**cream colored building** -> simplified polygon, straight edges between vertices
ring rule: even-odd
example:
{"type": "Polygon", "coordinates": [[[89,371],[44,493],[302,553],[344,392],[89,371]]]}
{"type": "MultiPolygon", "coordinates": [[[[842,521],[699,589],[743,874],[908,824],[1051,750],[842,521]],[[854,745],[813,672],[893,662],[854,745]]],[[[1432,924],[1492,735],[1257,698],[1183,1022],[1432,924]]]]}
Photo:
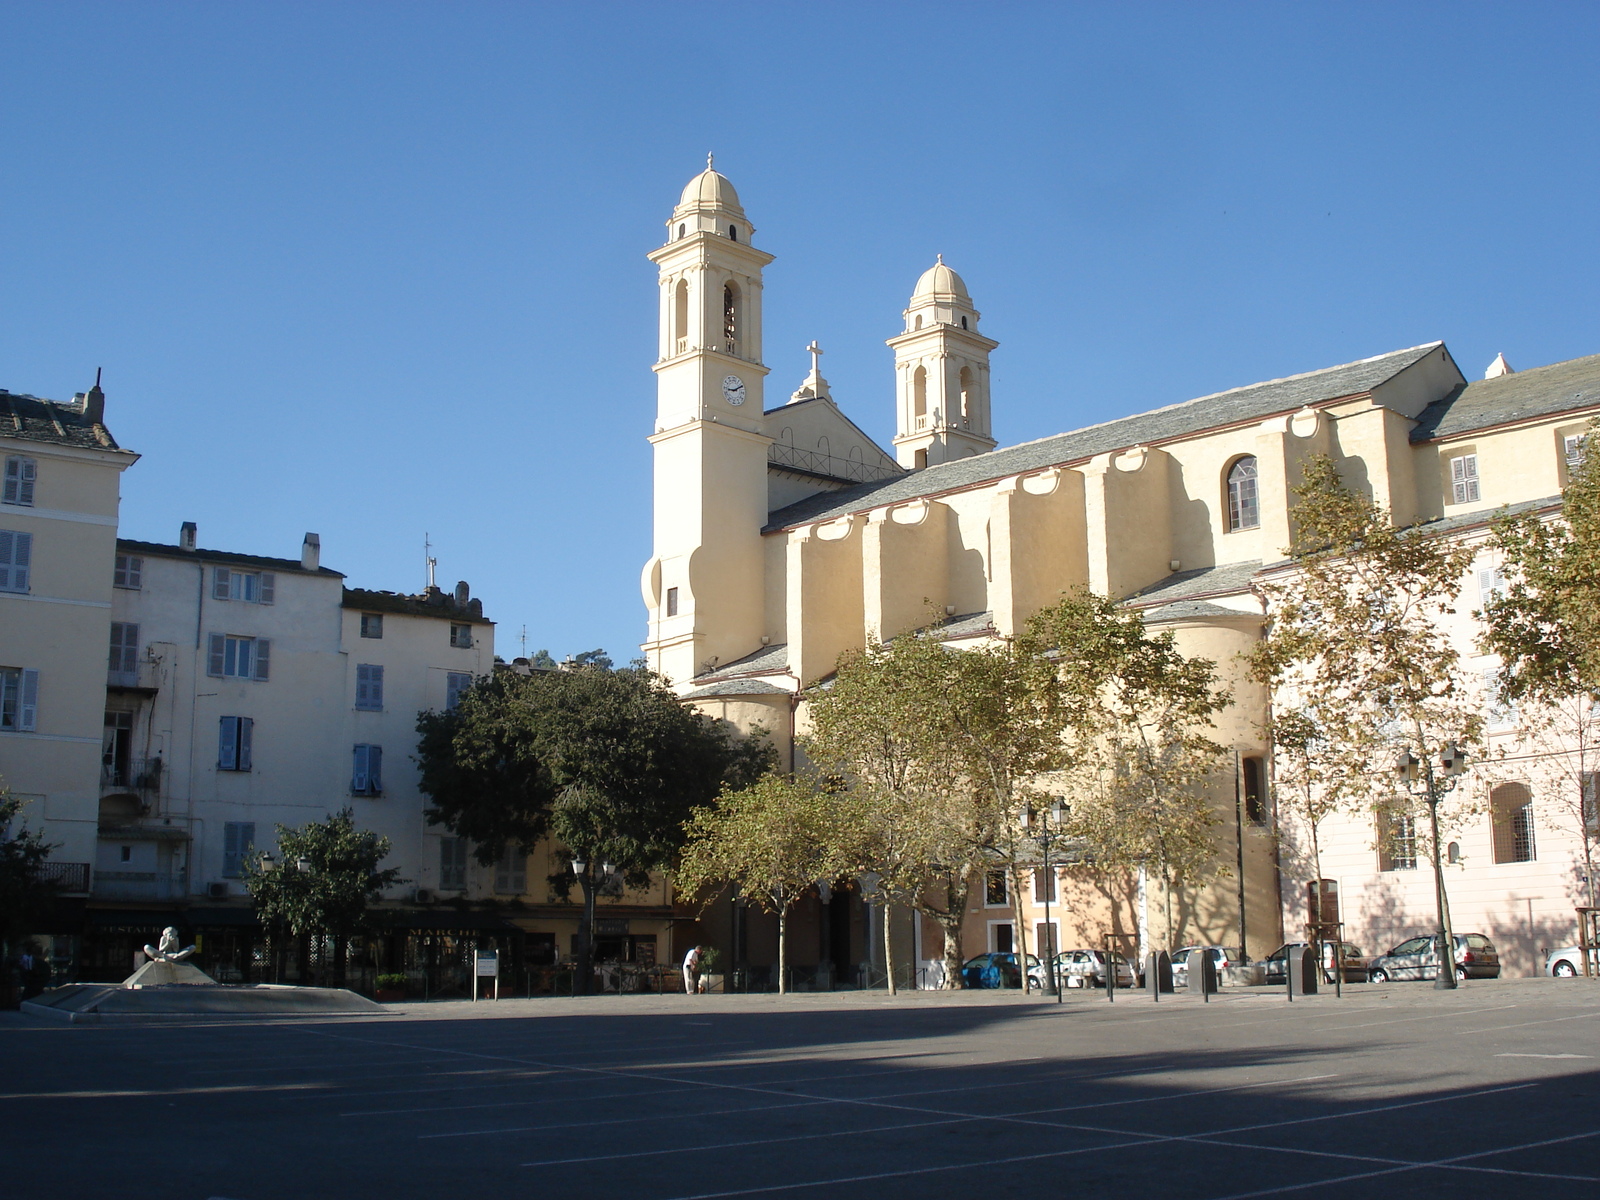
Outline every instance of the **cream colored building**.
{"type": "Polygon", "coordinates": [[[97,385],[68,404],[0,391],[0,462],[4,470],[0,502],[0,783],[27,802],[22,821],[56,846],[48,870],[60,887],[66,908],[77,907],[89,890],[95,853],[105,653],[112,609],[111,563],[117,528],[120,475],[138,456],[120,447],[104,425],[105,395],[97,385]]]}
{"type": "MultiPolygon", "coordinates": [[[[1281,560],[1289,540],[1288,491],[1309,455],[1327,452],[1400,521],[1435,521],[1439,530],[1473,538],[1502,504],[1558,505],[1571,439],[1600,408],[1600,356],[1469,381],[1440,341],[1244,387],[1008,448],[992,448],[988,338],[962,278],[940,261],[918,279],[893,347],[896,389],[894,455],[875,445],[845,416],[816,369],[788,402],[766,404],[760,309],[765,254],[731,183],[709,167],[686,187],[658,251],[661,316],[655,451],[654,553],[641,577],[649,624],[644,654],[690,702],[742,726],[765,725],[786,749],[805,718],[799,691],[830,673],[840,653],[925,624],[928,601],[950,615],[943,636],[952,644],[1011,635],[1068,589],[1083,585],[1143,609],[1151,627],[1172,630],[1182,651],[1215,659],[1229,677],[1234,702],[1218,721],[1218,739],[1237,753],[1238,772],[1215,789],[1222,826],[1216,853],[1235,875],[1201,894],[1174,897],[1174,927],[1164,928],[1165,898],[1107,897],[1066,875],[1057,945],[1096,944],[1108,933],[1142,933],[1154,946],[1217,941],[1262,955],[1304,928],[1306,874],[1294,829],[1277,830],[1261,721],[1269,698],[1241,676],[1236,659],[1260,638],[1264,611],[1254,585],[1281,560]]],[[[1513,964],[1530,965],[1537,946],[1571,935],[1573,843],[1550,834],[1533,863],[1491,864],[1472,839],[1489,837],[1486,825],[1471,836],[1457,873],[1455,927],[1494,936],[1513,964]]],[[[1339,880],[1349,937],[1375,952],[1396,932],[1427,927],[1432,903],[1427,871],[1380,871],[1374,830],[1348,826],[1331,838],[1324,871],[1339,880]]],[[[967,953],[1005,946],[1013,935],[1005,908],[977,902],[969,917],[967,953]]],[[[930,971],[938,954],[935,932],[907,922],[906,951],[930,971]]],[[[860,911],[805,918],[860,938],[867,928],[860,911]]],[[[841,964],[872,954],[858,939],[844,949],[818,950],[841,964]]],[[[1479,767],[1465,787],[1485,787],[1509,768],[1479,767]]],[[[1468,645],[1470,615],[1457,633],[1468,645]]]]}

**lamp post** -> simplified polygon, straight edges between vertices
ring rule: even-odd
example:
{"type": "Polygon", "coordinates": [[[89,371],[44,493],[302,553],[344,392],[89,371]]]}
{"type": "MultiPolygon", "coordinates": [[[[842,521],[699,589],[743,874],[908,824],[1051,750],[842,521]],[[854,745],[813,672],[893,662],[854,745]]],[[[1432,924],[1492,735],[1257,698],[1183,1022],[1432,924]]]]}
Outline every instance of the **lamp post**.
{"type": "Polygon", "coordinates": [[[1442,747],[1437,762],[1430,758],[1419,759],[1408,749],[1402,751],[1395,763],[1395,773],[1409,793],[1420,777],[1423,784],[1430,817],[1430,856],[1435,879],[1438,969],[1434,987],[1439,990],[1454,990],[1457,986],[1453,935],[1440,855],[1438,808],[1445,792],[1454,786],[1453,781],[1465,772],[1465,753],[1452,742],[1442,747]]]}
{"type": "MultiPolygon", "coordinates": [[[[1039,844],[1043,852],[1045,885],[1044,894],[1044,928],[1050,931],[1048,955],[1040,954],[1044,969],[1044,989],[1047,995],[1053,995],[1061,1002],[1061,990],[1057,981],[1054,960],[1059,951],[1050,914],[1051,898],[1055,885],[1052,869],[1052,850],[1055,843],[1062,836],[1060,828],[1069,809],[1064,800],[1058,797],[1053,800],[1043,824],[1034,832],[1032,812],[1024,808],[1020,816],[1020,823],[1026,834],[1039,844]]],[[[1025,961],[1020,964],[1025,991],[1027,986],[1027,970],[1025,961]]]]}
{"type": "Polygon", "coordinates": [[[584,912],[578,940],[578,951],[574,984],[574,994],[589,995],[592,987],[593,963],[592,947],[595,910],[595,887],[588,875],[589,862],[581,858],[574,858],[571,863],[572,870],[579,883],[583,894],[584,912]]]}

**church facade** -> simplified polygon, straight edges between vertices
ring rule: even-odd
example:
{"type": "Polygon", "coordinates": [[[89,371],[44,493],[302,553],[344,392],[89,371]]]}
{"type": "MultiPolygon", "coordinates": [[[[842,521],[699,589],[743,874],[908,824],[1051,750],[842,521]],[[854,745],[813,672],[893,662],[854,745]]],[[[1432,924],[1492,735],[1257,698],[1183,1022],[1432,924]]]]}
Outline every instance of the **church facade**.
{"type": "MultiPolygon", "coordinates": [[[[1181,650],[1216,660],[1233,694],[1215,736],[1235,753],[1234,780],[1218,782],[1219,854],[1231,876],[1175,906],[1082,888],[1068,875],[1035,881],[1026,942],[1068,948],[1135,931],[1145,945],[1242,944],[1256,957],[1304,934],[1309,877],[1301,832],[1276,821],[1269,749],[1260,732],[1270,697],[1245,677],[1237,661],[1263,634],[1260,581],[1280,569],[1289,537],[1289,491],[1308,457],[1326,452],[1400,522],[1427,521],[1452,536],[1483,542],[1492,516],[1506,505],[1556,511],[1578,438],[1600,407],[1600,355],[1515,374],[1499,359],[1486,379],[1470,382],[1441,341],[1175,404],[1005,449],[992,438],[989,357],[996,348],[960,275],[939,260],[918,281],[894,338],[896,436],[889,450],[875,444],[839,408],[817,366],[792,396],[769,403],[761,338],[762,269],[769,264],[731,182],[709,167],[686,187],[652,260],[659,268],[661,319],[655,432],[654,552],[640,580],[649,622],[644,656],[690,703],[740,726],[771,730],[788,762],[806,722],[802,690],[830,674],[840,653],[926,625],[929,601],[948,616],[941,635],[953,647],[1012,635],[1069,588],[1086,587],[1142,610],[1149,627],[1173,631],[1181,650]],[[1044,894],[1055,904],[1052,927],[1043,926],[1044,894]]],[[[1542,829],[1536,852],[1508,862],[1488,818],[1462,835],[1451,885],[1457,931],[1481,931],[1500,943],[1510,971],[1532,972],[1538,950],[1571,935],[1583,837],[1534,802],[1523,818],[1542,829]]],[[[1372,954],[1431,922],[1431,872],[1394,862],[1359,819],[1324,829],[1322,892],[1338,891],[1347,937],[1372,954]]],[[[877,910],[841,917],[835,896],[800,918],[817,924],[819,960],[869,959],[838,946],[852,928],[864,940],[877,910]]],[[[1007,901],[976,888],[965,951],[973,954],[1014,944],[1007,901]]],[[[1480,670],[1494,668],[1476,649],[1477,576],[1468,582],[1452,634],[1480,670]]],[[[927,972],[936,969],[938,935],[903,913],[906,953],[927,972]]],[[[1462,782],[1485,796],[1517,779],[1503,758],[1462,782]]],[[[711,913],[711,938],[731,937],[734,959],[758,954],[711,913]]]]}

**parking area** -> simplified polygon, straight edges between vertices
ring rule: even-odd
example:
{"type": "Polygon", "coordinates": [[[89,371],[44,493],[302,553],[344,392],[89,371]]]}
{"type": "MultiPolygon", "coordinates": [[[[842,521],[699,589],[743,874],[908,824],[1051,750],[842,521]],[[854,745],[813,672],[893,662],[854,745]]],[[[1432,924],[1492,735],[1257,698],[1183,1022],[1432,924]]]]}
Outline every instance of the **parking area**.
{"type": "Polygon", "coordinates": [[[666,1198],[755,1196],[838,1197],[1107,1194],[1209,1199],[1388,1192],[1445,1198],[1593,1193],[1600,1184],[1600,984],[1550,979],[1473,983],[1452,994],[1421,985],[1361,985],[1287,1005],[1278,990],[1227,991],[1206,1005],[1197,998],[1073,992],[1062,1004],[998,992],[699,997],[625,997],[414,1006],[370,1018],[75,1027],[7,1013],[0,1021],[0,1132],[9,1195],[33,1197],[159,1197],[163,1200],[304,1200],[311,1197],[412,1198],[476,1194],[666,1198]]]}

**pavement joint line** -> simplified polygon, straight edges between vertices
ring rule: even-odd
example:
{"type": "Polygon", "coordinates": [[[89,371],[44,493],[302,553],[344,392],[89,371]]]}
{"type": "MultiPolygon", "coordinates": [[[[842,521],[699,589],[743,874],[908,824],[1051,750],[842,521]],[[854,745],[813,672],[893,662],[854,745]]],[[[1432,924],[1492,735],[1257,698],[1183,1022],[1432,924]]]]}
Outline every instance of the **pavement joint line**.
{"type": "MultiPolygon", "coordinates": [[[[1235,1149],[1296,1154],[1307,1156],[1408,1167],[1416,1165],[1410,1160],[1291,1146],[1265,1146],[1253,1143],[1224,1141],[1202,1135],[1186,1139],[1201,1145],[1212,1145],[1235,1149]]],[[[1570,1181],[1600,1183],[1600,1176],[1584,1176],[1467,1165],[1459,1163],[1439,1163],[1448,1169],[1466,1172],[1496,1174],[1570,1181]]]]}
{"type": "MultiPolygon", "coordinates": [[[[563,1103],[568,1104],[575,1102],[569,1097],[541,1097],[532,1099],[508,1100],[478,1104],[433,1106],[395,1109],[361,1110],[337,1113],[339,1118],[406,1115],[426,1113],[461,1112],[526,1105],[563,1103]]],[[[619,1099],[633,1099],[672,1094],[695,1090],[690,1085],[643,1092],[619,1093],[582,1097],[584,1101],[619,1099]]]]}
{"type": "Polygon", "coordinates": [[[418,1135],[416,1141],[425,1141],[519,1133],[537,1133],[576,1128],[582,1129],[665,1120],[701,1119],[706,1117],[819,1106],[831,1103],[825,1099],[808,1098],[780,1104],[751,1106],[747,1105],[736,1108],[693,1113],[671,1112],[647,1116],[573,1122],[537,1126],[507,1127],[485,1130],[456,1131],[418,1135]]]}
{"type": "Polygon", "coordinates": [[[1173,1099],[1188,1099],[1193,1097],[1239,1091],[1284,1084],[1294,1084],[1338,1078],[1337,1074],[1332,1073],[1284,1080],[1269,1080],[1160,1096],[1144,1097],[1079,1105],[1024,1110],[1010,1115],[1015,1116],[1032,1116],[1149,1103],[1173,1099]]]}
{"type": "Polygon", "coordinates": [[[534,1161],[518,1164],[525,1168],[604,1162],[626,1159],[688,1153],[699,1153],[765,1145],[925,1128],[967,1123],[984,1119],[980,1117],[967,1117],[856,1129],[836,1130],[726,1143],[680,1147],[575,1158],[534,1161]]]}
{"type": "Polygon", "coordinates": [[[1374,1171],[1352,1174],[1309,1183],[1301,1183],[1220,1197],[1216,1200],[1252,1200],[1257,1197],[1301,1190],[1311,1187],[1330,1186],[1435,1167],[1449,1167],[1473,1159],[1517,1152],[1599,1136],[1600,1130],[1593,1130],[1578,1134],[1510,1146],[1448,1158],[1424,1161],[1374,1171]]]}

